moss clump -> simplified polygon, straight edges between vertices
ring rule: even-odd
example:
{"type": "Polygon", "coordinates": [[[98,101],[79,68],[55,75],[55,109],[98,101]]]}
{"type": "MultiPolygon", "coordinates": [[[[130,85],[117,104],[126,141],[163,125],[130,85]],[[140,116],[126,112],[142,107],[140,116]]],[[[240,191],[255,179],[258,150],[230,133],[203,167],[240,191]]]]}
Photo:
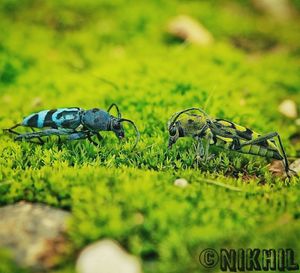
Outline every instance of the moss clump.
{"type": "MultiPolygon", "coordinates": [[[[126,128],[130,140],[120,145],[110,133],[105,134],[105,141],[97,148],[86,141],[58,145],[54,137],[43,146],[34,146],[28,143],[16,143],[7,135],[0,135],[0,204],[4,205],[21,200],[41,202],[72,211],[68,232],[75,252],[87,244],[104,237],[116,239],[131,252],[143,259],[144,272],[198,272],[202,269],[196,259],[202,249],[209,247],[248,247],[280,248],[291,247],[298,253],[300,249],[296,239],[300,236],[299,186],[296,177],[289,182],[270,176],[265,159],[217,150],[215,159],[199,168],[195,167],[192,140],[180,140],[171,151],[167,151],[166,121],[176,111],[193,106],[203,107],[210,115],[231,120],[263,133],[278,131],[282,137],[287,153],[292,156],[300,149],[299,143],[290,143],[289,137],[299,130],[295,122],[284,117],[278,111],[278,106],[283,99],[290,98],[300,105],[299,53],[300,49],[298,16],[284,23],[275,22],[239,1],[163,1],[140,1],[136,3],[125,1],[56,1],[3,1],[0,6],[1,17],[0,30],[0,128],[7,128],[34,111],[67,106],[79,106],[86,109],[95,107],[106,108],[113,102],[118,104],[124,116],[135,121],[142,134],[142,138],[135,152],[129,151],[134,139],[134,132],[126,128]],[[204,48],[167,41],[164,30],[170,19],[184,13],[201,21],[212,33],[216,41],[212,46],[204,48]],[[184,189],[175,187],[172,182],[179,177],[183,177],[191,183],[184,189]],[[241,46],[233,41],[233,37],[243,42],[241,46]],[[250,50],[243,45],[250,41],[250,50]],[[220,182],[217,186],[211,180],[220,182]]],[[[56,272],[71,272],[75,257],[71,257],[56,272]]],[[[7,262],[7,272],[21,272],[7,262]]],[[[0,257],[8,261],[8,256],[1,253],[0,257]]]]}

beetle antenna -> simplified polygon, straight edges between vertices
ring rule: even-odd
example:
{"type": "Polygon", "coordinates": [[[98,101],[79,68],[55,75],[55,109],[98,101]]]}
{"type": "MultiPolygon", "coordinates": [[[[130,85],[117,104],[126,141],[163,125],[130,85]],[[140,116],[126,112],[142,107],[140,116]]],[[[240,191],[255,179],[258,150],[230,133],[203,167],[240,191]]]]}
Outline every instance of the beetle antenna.
{"type": "Polygon", "coordinates": [[[136,133],[136,140],[134,145],[132,149],[134,149],[139,141],[140,139],[140,134],[134,122],[128,119],[121,118],[120,121],[121,122],[127,122],[133,125],[134,128],[136,133]]]}
{"type": "Polygon", "coordinates": [[[115,103],[112,103],[108,109],[107,112],[108,112],[113,108],[111,107],[115,107],[117,111],[119,120],[121,117],[121,113],[118,107],[115,103]]]}
{"type": "Polygon", "coordinates": [[[191,107],[193,108],[188,108],[186,109],[176,113],[172,115],[168,122],[168,129],[170,129],[174,124],[181,114],[182,115],[184,113],[191,111],[196,110],[203,114],[208,118],[208,116],[201,108],[191,107]]]}

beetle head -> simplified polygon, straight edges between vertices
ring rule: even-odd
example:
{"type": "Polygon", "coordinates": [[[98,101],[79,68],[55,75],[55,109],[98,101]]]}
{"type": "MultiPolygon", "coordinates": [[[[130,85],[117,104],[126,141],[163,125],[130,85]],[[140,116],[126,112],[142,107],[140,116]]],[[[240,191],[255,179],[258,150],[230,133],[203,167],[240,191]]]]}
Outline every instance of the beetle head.
{"type": "MultiPolygon", "coordinates": [[[[193,108],[188,108],[172,115],[168,122],[169,139],[169,143],[168,147],[171,148],[172,146],[177,140],[180,137],[191,135],[191,130],[189,130],[190,125],[189,127],[183,120],[178,120],[181,115],[185,113],[187,113],[191,111],[196,111],[200,112],[200,115],[196,115],[199,117],[203,117],[206,121],[206,119],[210,120],[207,114],[200,108],[191,107],[193,108]],[[181,121],[184,123],[182,125],[181,121]]],[[[189,123],[189,120],[186,121],[189,123]]],[[[190,121],[191,119],[193,123],[193,121],[191,118],[190,121]]],[[[199,125],[203,126],[202,124],[199,125]]]]}
{"type": "Polygon", "coordinates": [[[118,118],[112,118],[111,125],[111,130],[114,132],[118,139],[122,140],[125,136],[124,128],[122,124],[121,125],[122,120],[118,118]]]}
{"type": "Polygon", "coordinates": [[[113,131],[119,140],[125,138],[125,133],[124,128],[122,124],[122,122],[127,122],[131,124],[133,126],[136,133],[136,140],[134,145],[132,149],[136,146],[140,138],[140,134],[134,122],[128,119],[112,117],[111,122],[111,127],[110,125],[111,131],[113,131]]]}
{"type": "Polygon", "coordinates": [[[184,132],[182,126],[181,128],[181,123],[178,121],[169,127],[169,141],[168,148],[171,148],[173,144],[175,144],[179,137],[183,137],[184,136],[184,132]]]}

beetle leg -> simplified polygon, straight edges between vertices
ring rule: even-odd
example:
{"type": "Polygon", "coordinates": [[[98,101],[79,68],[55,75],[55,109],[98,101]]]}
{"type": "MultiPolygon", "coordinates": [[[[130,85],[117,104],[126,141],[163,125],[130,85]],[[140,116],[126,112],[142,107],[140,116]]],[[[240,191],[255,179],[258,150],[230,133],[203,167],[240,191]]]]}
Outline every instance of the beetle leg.
{"type": "Polygon", "coordinates": [[[20,134],[14,138],[18,141],[25,139],[25,140],[29,140],[34,138],[38,138],[38,139],[45,136],[58,135],[68,135],[72,133],[73,131],[66,129],[48,129],[40,131],[29,133],[20,134]]]}
{"type": "Polygon", "coordinates": [[[10,128],[2,130],[5,131],[7,131],[11,133],[16,135],[20,135],[21,134],[13,130],[14,129],[20,126],[21,126],[23,125],[19,123],[15,125],[10,128]]]}
{"type": "Polygon", "coordinates": [[[77,132],[75,131],[76,132],[71,132],[68,137],[67,139],[70,140],[78,140],[88,138],[88,132],[82,131],[77,132]]]}
{"type": "MultiPolygon", "coordinates": [[[[37,138],[40,142],[41,146],[42,144],[43,146],[44,142],[41,138],[42,137],[37,137],[37,138]]],[[[35,132],[34,128],[32,127],[29,128],[33,131],[31,132],[35,132]]]]}
{"type": "Polygon", "coordinates": [[[95,142],[92,138],[93,135],[96,135],[98,139],[102,137],[99,133],[92,132],[90,131],[81,131],[76,133],[73,135],[77,135],[78,138],[76,139],[82,138],[80,139],[86,138],[93,144],[96,146],[99,146],[99,143],[95,142]],[[99,137],[98,135],[99,134],[99,137]]]}
{"type": "Polygon", "coordinates": [[[201,135],[203,135],[203,137],[195,136],[197,137],[195,137],[198,143],[196,151],[197,157],[196,155],[197,164],[201,159],[201,161],[206,162],[214,157],[214,155],[209,155],[209,150],[211,142],[211,141],[213,138],[213,133],[207,128],[205,128],[202,132],[201,130],[201,135]],[[203,138],[206,140],[205,147],[204,147],[202,142],[202,138],[203,138]],[[206,133],[204,136],[203,133],[206,132],[206,133]]]}
{"type": "Polygon", "coordinates": [[[200,157],[200,158],[204,158],[203,157],[205,153],[202,140],[201,138],[198,139],[197,152],[200,157]]]}
{"type": "Polygon", "coordinates": [[[272,139],[275,137],[278,137],[279,141],[280,139],[280,144],[281,142],[280,137],[277,132],[274,132],[267,134],[259,137],[255,139],[247,141],[241,144],[241,147],[249,145],[261,144],[262,142],[267,140],[272,139]]]}
{"type": "Polygon", "coordinates": [[[99,146],[99,144],[92,139],[90,134],[88,134],[87,137],[90,142],[96,146],[99,146]]]}
{"type": "Polygon", "coordinates": [[[213,134],[210,128],[206,125],[204,125],[197,133],[194,137],[198,142],[197,151],[197,159],[200,159],[205,162],[209,160],[214,156],[210,155],[209,157],[209,148],[211,143],[210,143],[213,137],[213,134]],[[205,149],[202,142],[202,140],[203,138],[206,139],[205,149]]]}
{"type": "Polygon", "coordinates": [[[103,139],[102,135],[98,132],[95,134],[97,137],[98,141],[102,141],[103,139]]]}
{"type": "Polygon", "coordinates": [[[195,137],[195,138],[197,142],[196,146],[195,144],[196,156],[196,161],[198,167],[199,164],[201,160],[202,162],[204,155],[204,149],[202,141],[202,138],[198,137],[195,137]]]}
{"type": "MultiPolygon", "coordinates": [[[[20,126],[22,126],[22,124],[17,124],[12,127],[8,129],[4,129],[3,131],[8,131],[8,132],[16,135],[19,136],[22,134],[12,130],[20,126]]],[[[43,140],[39,139],[40,142],[28,141],[35,144],[42,144],[40,145],[44,144],[43,140]]],[[[33,129],[31,126],[30,128],[33,130],[33,129]]]]}
{"type": "Polygon", "coordinates": [[[211,131],[208,131],[208,133],[205,138],[206,138],[206,144],[204,154],[204,161],[206,162],[212,158],[211,154],[210,156],[209,154],[209,150],[211,142],[213,138],[213,135],[211,131]]]}

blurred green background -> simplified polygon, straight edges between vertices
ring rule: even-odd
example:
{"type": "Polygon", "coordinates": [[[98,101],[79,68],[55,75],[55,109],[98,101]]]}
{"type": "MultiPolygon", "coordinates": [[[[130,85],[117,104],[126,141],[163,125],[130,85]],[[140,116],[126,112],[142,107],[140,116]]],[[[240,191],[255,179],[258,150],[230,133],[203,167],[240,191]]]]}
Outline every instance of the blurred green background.
{"type": "MultiPolygon", "coordinates": [[[[201,249],[227,247],[293,248],[300,259],[300,233],[299,180],[295,178],[288,182],[269,173],[266,159],[216,150],[216,158],[200,167],[195,166],[192,140],[180,140],[171,151],[167,151],[166,121],[175,112],[191,106],[204,108],[209,115],[230,120],[262,133],[278,131],[282,137],[287,153],[290,157],[299,157],[300,141],[291,139],[299,130],[299,119],[286,117],[279,112],[278,107],[286,99],[292,100],[300,108],[300,22],[299,18],[300,2],[295,0],[275,11],[270,8],[260,8],[256,1],[193,1],[154,1],[92,0],[82,1],[0,0],[0,128],[7,128],[20,121],[25,116],[36,111],[60,107],[75,106],[87,109],[97,107],[105,109],[113,102],[118,104],[124,116],[135,121],[142,135],[141,141],[134,152],[129,151],[134,139],[134,131],[126,127],[128,142],[119,144],[112,133],[104,133],[105,141],[98,148],[85,141],[66,143],[59,147],[54,137],[43,146],[14,142],[10,136],[2,134],[0,138],[0,206],[23,200],[41,202],[70,211],[72,215],[68,230],[72,251],[52,272],[72,272],[78,251],[90,243],[102,238],[113,238],[131,253],[142,259],[144,272],[203,272],[197,258],[201,249]],[[186,15],[202,25],[213,38],[212,42],[202,46],[189,41],[182,41],[168,33],[170,22],[180,15],[186,15]],[[183,177],[190,183],[186,188],[174,187],[174,179],[183,177]],[[223,183],[219,185],[211,184],[211,180],[223,183]]],[[[2,272],[21,272],[6,254],[0,255],[2,272]]]]}

